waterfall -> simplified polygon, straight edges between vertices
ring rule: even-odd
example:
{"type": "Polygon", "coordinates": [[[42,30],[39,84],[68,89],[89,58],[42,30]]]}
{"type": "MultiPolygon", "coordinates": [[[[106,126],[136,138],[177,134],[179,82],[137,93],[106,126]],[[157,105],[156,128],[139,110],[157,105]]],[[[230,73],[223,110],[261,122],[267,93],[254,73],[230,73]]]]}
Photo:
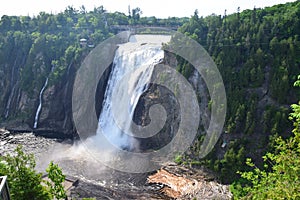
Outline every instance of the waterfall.
{"type": "MultiPolygon", "coordinates": [[[[38,124],[39,117],[42,106],[42,99],[44,91],[46,88],[47,87],[50,74],[49,75],[48,77],[47,77],[45,82],[43,86],[40,91],[39,96],[39,103],[38,107],[36,111],[34,124],[33,127],[35,129],[37,128],[38,124]]],[[[51,71],[52,72],[54,68],[54,66],[52,66],[51,71]]]]}
{"type": "Polygon", "coordinates": [[[45,89],[48,83],[48,77],[47,77],[45,82],[39,94],[39,103],[38,107],[36,111],[34,124],[33,128],[37,128],[39,116],[42,106],[42,96],[45,89]]]}
{"type": "Polygon", "coordinates": [[[109,78],[103,101],[102,111],[99,118],[98,128],[96,138],[102,132],[111,144],[112,143],[115,147],[131,149],[137,148],[137,143],[134,138],[125,133],[130,133],[130,127],[135,109],[139,99],[143,92],[148,88],[153,70],[154,66],[160,62],[164,56],[164,52],[161,48],[161,45],[148,45],[140,44],[130,49],[130,43],[127,43],[120,46],[116,52],[113,63],[113,68],[109,78]],[[118,117],[121,121],[116,124],[113,109],[113,98],[117,98],[118,106],[118,117]],[[128,81],[120,82],[124,76],[128,76],[128,81]],[[114,96],[114,90],[116,90],[119,89],[118,96],[114,96]],[[123,130],[120,130],[119,124],[122,124],[123,130]]]}

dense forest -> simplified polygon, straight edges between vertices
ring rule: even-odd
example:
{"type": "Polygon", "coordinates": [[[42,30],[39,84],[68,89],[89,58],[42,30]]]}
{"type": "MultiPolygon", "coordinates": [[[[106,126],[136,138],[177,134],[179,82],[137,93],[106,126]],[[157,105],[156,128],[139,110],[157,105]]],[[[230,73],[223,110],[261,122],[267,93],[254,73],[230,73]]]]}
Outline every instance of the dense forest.
{"type": "MultiPolygon", "coordinates": [[[[296,2],[278,5],[261,9],[256,9],[239,12],[239,7],[235,14],[220,16],[213,15],[203,18],[196,11],[189,21],[178,30],[196,40],[205,48],[212,57],[220,70],[225,85],[228,104],[227,116],[223,135],[213,151],[204,160],[198,159],[202,137],[191,148],[191,153],[182,157],[177,158],[177,162],[194,165],[204,165],[217,172],[220,181],[232,184],[232,188],[235,198],[258,199],[277,199],[282,198],[297,199],[299,172],[298,162],[299,158],[299,113],[297,105],[293,105],[294,112],[289,119],[296,118],[295,128],[292,134],[292,122],[288,119],[291,109],[290,104],[299,102],[299,89],[293,86],[300,72],[300,42],[299,38],[300,30],[300,2],[296,2]],[[297,135],[286,142],[280,138],[287,138],[294,134],[297,135]],[[248,171],[254,168],[255,170],[243,173],[239,171],[248,171]],[[252,160],[248,160],[249,156],[252,160]]],[[[181,73],[188,78],[194,70],[185,60],[180,60],[178,68],[181,73]]]]}
{"type": "MultiPolygon", "coordinates": [[[[117,33],[118,25],[129,26],[178,27],[179,31],[199,42],[207,51],[213,59],[221,73],[225,85],[228,102],[226,120],[223,133],[214,150],[204,159],[199,159],[199,147],[203,137],[199,136],[199,140],[190,148],[190,153],[176,158],[176,162],[195,166],[204,165],[215,171],[222,183],[240,185],[246,184],[246,180],[241,178],[237,171],[249,170],[254,164],[245,165],[246,161],[249,156],[258,167],[263,167],[263,155],[267,152],[276,152],[278,148],[278,135],[288,139],[292,134],[292,122],[288,120],[291,110],[290,105],[297,102],[300,96],[300,90],[292,86],[300,73],[300,2],[296,1],[292,3],[282,4],[260,9],[247,10],[240,12],[238,7],[236,13],[228,15],[212,15],[205,17],[200,17],[197,11],[189,18],[178,18],[158,19],[154,17],[143,17],[140,9],[136,8],[126,15],[118,12],[109,13],[101,6],[88,13],[83,6],[78,10],[69,6],[65,11],[56,15],[42,12],[37,17],[21,16],[2,16],[0,23],[0,76],[4,78],[0,82],[0,121],[4,122],[17,119],[24,122],[32,124],[35,101],[30,103],[27,99],[37,99],[39,91],[48,76],[50,85],[58,87],[69,75],[69,71],[71,67],[76,71],[85,56],[95,45],[117,33]],[[83,49],[79,42],[81,38],[86,38],[88,47],[83,49]],[[21,102],[16,107],[12,104],[17,101],[21,102]]],[[[190,77],[194,70],[190,64],[179,58],[177,68],[186,78],[190,77]]]]}
{"type": "MultiPolygon", "coordinates": [[[[195,156],[187,156],[186,163],[204,164],[219,173],[221,180],[227,183],[231,183],[239,178],[236,171],[248,168],[245,164],[246,157],[252,157],[256,163],[261,164],[261,156],[267,150],[272,150],[276,136],[290,137],[292,124],[288,119],[290,111],[290,104],[299,101],[299,89],[293,88],[293,83],[297,80],[297,76],[300,72],[300,42],[299,38],[300,30],[300,2],[294,2],[261,9],[246,10],[240,13],[238,9],[236,14],[221,16],[213,15],[203,18],[195,11],[189,22],[178,29],[199,42],[210,54],[219,68],[225,85],[228,104],[227,117],[222,137],[214,151],[203,161],[197,160],[197,145],[191,148],[195,156]],[[219,148],[223,144],[227,144],[225,148],[219,148]]],[[[188,78],[193,71],[192,67],[183,60],[179,65],[179,70],[188,78]]]]}

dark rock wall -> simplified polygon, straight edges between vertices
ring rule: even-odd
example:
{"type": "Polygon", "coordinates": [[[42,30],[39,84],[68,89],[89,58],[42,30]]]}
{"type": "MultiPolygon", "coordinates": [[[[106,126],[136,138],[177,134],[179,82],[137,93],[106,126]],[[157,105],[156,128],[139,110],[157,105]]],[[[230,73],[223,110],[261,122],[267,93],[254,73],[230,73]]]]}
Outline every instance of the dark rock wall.
{"type": "MultiPolygon", "coordinates": [[[[166,112],[167,118],[163,128],[155,135],[149,138],[143,139],[139,139],[140,143],[140,147],[142,151],[152,150],[156,150],[161,148],[171,142],[178,130],[181,119],[181,114],[180,105],[174,94],[167,87],[152,83],[149,87],[147,91],[142,95],[137,105],[134,115],[134,121],[139,125],[143,126],[147,126],[151,121],[149,115],[149,111],[150,107],[156,104],[162,105],[166,112]]],[[[195,70],[188,79],[189,84],[192,86],[198,98],[198,102],[200,110],[200,118],[199,127],[197,135],[204,134],[204,130],[207,129],[210,120],[210,116],[208,106],[209,97],[205,83],[198,72],[195,70]]],[[[178,63],[175,55],[169,52],[165,52],[165,57],[161,64],[167,65],[169,67],[176,69],[178,63]]],[[[152,77],[160,77],[156,74],[161,72],[158,69],[159,65],[156,65],[152,77]]]]}
{"type": "MultiPolygon", "coordinates": [[[[72,96],[73,86],[77,70],[81,63],[72,61],[68,66],[67,69],[60,80],[54,82],[50,79],[46,88],[43,94],[42,103],[42,108],[39,116],[38,127],[33,129],[34,120],[37,108],[39,104],[39,93],[45,81],[46,77],[35,83],[33,88],[28,92],[22,85],[19,74],[24,70],[26,63],[25,55],[19,57],[17,56],[14,63],[6,63],[7,66],[4,71],[0,71],[2,78],[0,81],[1,88],[0,89],[0,109],[1,113],[0,118],[0,126],[12,131],[19,132],[35,132],[35,134],[48,137],[63,138],[72,138],[77,136],[72,117],[72,96]]],[[[96,104],[97,115],[100,112],[107,80],[109,76],[110,70],[106,70],[98,85],[97,95],[96,93],[94,98],[99,99],[96,104]]],[[[36,65],[40,64],[40,73],[44,73],[46,62],[42,55],[37,55],[35,63],[36,65]]]]}
{"type": "MultiPolygon", "coordinates": [[[[72,137],[74,131],[72,123],[71,106],[72,88],[76,71],[74,63],[71,63],[68,70],[64,75],[62,79],[55,84],[49,83],[43,94],[43,101],[39,119],[38,128],[34,130],[37,133],[51,137],[72,137]]],[[[1,109],[2,113],[1,120],[1,125],[12,131],[33,131],[34,118],[39,104],[39,95],[41,84],[37,83],[31,92],[25,91],[21,84],[19,76],[25,63],[18,63],[19,68],[12,67],[10,73],[14,73],[14,78],[8,81],[10,86],[11,87],[6,87],[1,95],[1,109]]],[[[20,62],[18,57],[16,57],[16,63],[20,62]]],[[[41,82],[45,82],[44,78],[41,82]]]]}

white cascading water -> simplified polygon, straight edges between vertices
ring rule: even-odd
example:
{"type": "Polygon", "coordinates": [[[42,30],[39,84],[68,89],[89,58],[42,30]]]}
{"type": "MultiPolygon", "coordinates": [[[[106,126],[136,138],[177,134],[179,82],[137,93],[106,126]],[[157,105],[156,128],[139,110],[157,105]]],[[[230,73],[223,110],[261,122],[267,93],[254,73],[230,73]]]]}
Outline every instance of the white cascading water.
{"type": "Polygon", "coordinates": [[[131,49],[126,48],[126,44],[120,46],[115,55],[113,63],[113,68],[106,88],[102,111],[99,118],[98,128],[96,138],[99,133],[99,127],[110,143],[118,147],[130,149],[138,148],[138,145],[134,138],[127,135],[130,131],[130,128],[136,106],[140,97],[147,88],[150,81],[154,66],[162,60],[164,56],[164,52],[161,48],[161,45],[144,45],[137,48],[131,49]],[[114,91],[123,77],[129,74],[130,78],[127,82],[123,82],[120,84],[128,84],[123,89],[127,90],[127,94],[124,90],[122,95],[113,97],[114,91]],[[124,130],[120,130],[119,126],[115,123],[115,119],[112,106],[113,98],[118,98],[118,108],[123,108],[118,110],[118,119],[122,121],[117,124],[123,124],[124,130]],[[125,95],[130,96],[127,102],[125,95]]]}
{"type": "MultiPolygon", "coordinates": [[[[48,84],[49,76],[46,79],[46,80],[43,86],[40,91],[39,96],[39,104],[37,110],[36,109],[35,119],[34,123],[33,128],[36,129],[38,125],[39,116],[42,106],[42,100],[44,91],[46,88],[48,84]]],[[[52,66],[51,71],[52,72],[54,68],[54,66],[52,66]]]]}

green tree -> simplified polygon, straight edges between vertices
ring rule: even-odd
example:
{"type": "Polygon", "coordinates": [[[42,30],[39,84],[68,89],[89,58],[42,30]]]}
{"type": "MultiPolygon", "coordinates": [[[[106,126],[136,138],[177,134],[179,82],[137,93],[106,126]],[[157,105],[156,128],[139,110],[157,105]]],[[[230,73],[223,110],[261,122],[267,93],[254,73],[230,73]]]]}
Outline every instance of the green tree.
{"type": "Polygon", "coordinates": [[[48,181],[47,184],[50,190],[51,195],[57,199],[64,199],[67,197],[66,192],[64,188],[62,183],[65,181],[65,176],[62,172],[62,171],[57,164],[55,164],[51,161],[46,171],[48,174],[48,178],[52,181],[48,181]]]}
{"type": "Polygon", "coordinates": [[[140,19],[140,16],[142,13],[141,9],[138,7],[134,9],[132,9],[132,15],[133,23],[136,24],[137,24],[140,19]]]}
{"type": "Polygon", "coordinates": [[[11,196],[12,199],[21,200],[47,200],[51,198],[46,187],[41,184],[42,180],[42,173],[37,173],[34,169],[36,165],[33,154],[26,155],[22,150],[22,146],[18,146],[15,150],[15,156],[7,155],[3,157],[3,161],[5,161],[5,164],[2,163],[2,167],[0,167],[0,175],[8,175],[8,180],[11,196]]]}
{"type": "Polygon", "coordinates": [[[14,150],[15,156],[7,155],[0,157],[0,175],[7,175],[10,192],[12,200],[40,200],[61,199],[66,199],[66,193],[62,184],[65,180],[65,175],[63,175],[62,171],[58,166],[58,165],[51,162],[46,170],[48,174],[50,181],[46,181],[42,180],[42,174],[35,171],[36,162],[35,164],[34,154],[25,154],[23,151],[21,146],[19,146],[14,150]]]}

